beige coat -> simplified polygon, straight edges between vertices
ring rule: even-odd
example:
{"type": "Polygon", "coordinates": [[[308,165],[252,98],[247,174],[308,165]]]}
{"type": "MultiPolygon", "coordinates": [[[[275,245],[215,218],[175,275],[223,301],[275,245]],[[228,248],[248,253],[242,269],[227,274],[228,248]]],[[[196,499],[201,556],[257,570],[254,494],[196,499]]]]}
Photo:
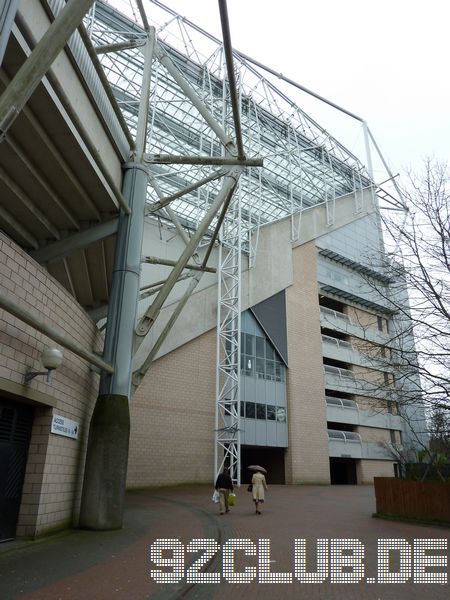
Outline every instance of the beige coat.
{"type": "Polygon", "coordinates": [[[258,472],[253,475],[252,479],[252,483],[253,487],[252,492],[253,500],[264,501],[265,497],[264,493],[267,488],[266,480],[263,474],[258,472]]]}

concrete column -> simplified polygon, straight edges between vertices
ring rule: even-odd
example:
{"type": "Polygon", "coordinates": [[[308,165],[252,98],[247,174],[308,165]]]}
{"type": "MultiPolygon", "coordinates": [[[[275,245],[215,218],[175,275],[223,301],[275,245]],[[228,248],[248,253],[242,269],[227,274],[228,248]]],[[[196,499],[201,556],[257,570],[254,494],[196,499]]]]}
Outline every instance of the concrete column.
{"type": "Polygon", "coordinates": [[[108,321],[105,343],[104,359],[114,367],[114,375],[103,373],[100,386],[100,392],[90,425],[79,525],[85,528],[101,530],[117,529],[122,526],[123,509],[127,467],[130,424],[129,407],[131,384],[133,340],[139,291],[140,267],[147,179],[147,171],[135,162],[125,171],[123,193],[130,203],[131,214],[127,215],[122,212],[120,216],[112,284],[108,313],[108,321]]]}

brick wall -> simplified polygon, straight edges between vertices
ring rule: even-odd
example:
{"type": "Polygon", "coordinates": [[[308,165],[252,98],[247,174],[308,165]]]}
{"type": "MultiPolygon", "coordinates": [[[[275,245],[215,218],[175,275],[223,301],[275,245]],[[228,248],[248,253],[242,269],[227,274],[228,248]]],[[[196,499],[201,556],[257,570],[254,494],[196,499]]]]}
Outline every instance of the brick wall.
{"type": "MultiPolygon", "coordinates": [[[[32,536],[68,525],[77,514],[80,497],[82,470],[90,416],[98,393],[98,376],[91,372],[86,362],[63,348],[64,362],[53,374],[51,383],[47,384],[44,377],[37,377],[26,385],[22,385],[24,373],[30,368],[41,372],[40,356],[44,347],[57,344],[0,308],[0,395],[19,402],[25,400],[36,405],[17,531],[17,536],[32,536]],[[78,441],[49,433],[53,413],[80,422],[80,436],[78,441]]],[[[4,235],[0,233],[0,288],[2,292],[32,313],[46,317],[49,324],[63,332],[87,348],[101,350],[101,339],[94,324],[69,293],[22,250],[4,235]]]]}
{"type": "Polygon", "coordinates": [[[394,469],[392,461],[372,460],[361,460],[357,465],[357,473],[358,483],[365,484],[373,484],[373,477],[394,477],[394,469]]]}
{"type": "Polygon", "coordinates": [[[287,385],[289,432],[289,447],[286,464],[286,483],[329,483],[329,460],[322,349],[316,268],[317,260],[315,243],[311,242],[293,249],[293,263],[294,271],[293,284],[286,291],[289,369],[287,371],[287,385]]]}
{"type": "Polygon", "coordinates": [[[150,368],[131,402],[131,431],[127,486],[132,487],[175,484],[190,482],[211,482],[213,477],[215,398],[216,330],[211,330],[155,361],[150,368]]]}

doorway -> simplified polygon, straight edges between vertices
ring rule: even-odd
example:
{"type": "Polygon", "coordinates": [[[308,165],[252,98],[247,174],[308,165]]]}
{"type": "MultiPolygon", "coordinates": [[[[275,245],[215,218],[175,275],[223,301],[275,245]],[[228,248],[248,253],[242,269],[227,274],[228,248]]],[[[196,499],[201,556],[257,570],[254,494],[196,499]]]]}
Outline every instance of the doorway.
{"type": "Polygon", "coordinates": [[[268,484],[285,484],[285,449],[277,447],[249,446],[241,445],[241,482],[244,484],[250,483],[251,477],[253,473],[246,468],[250,465],[257,464],[263,467],[267,470],[266,480],[268,484]]]}
{"type": "Polygon", "coordinates": [[[5,400],[0,397],[0,542],[14,539],[21,501],[22,491],[34,413],[33,407],[5,400]]]}
{"type": "Polygon", "coordinates": [[[348,458],[339,458],[330,458],[330,479],[332,485],[357,485],[356,459],[348,458]]]}

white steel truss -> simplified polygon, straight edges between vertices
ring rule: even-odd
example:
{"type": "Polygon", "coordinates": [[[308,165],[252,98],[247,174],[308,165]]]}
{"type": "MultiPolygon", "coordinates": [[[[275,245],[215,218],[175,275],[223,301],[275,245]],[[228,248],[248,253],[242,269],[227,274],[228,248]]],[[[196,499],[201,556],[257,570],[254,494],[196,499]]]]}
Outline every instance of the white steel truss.
{"type": "MultiPolygon", "coordinates": [[[[292,240],[299,239],[302,210],[324,203],[329,226],[334,223],[336,203],[340,197],[353,193],[355,197],[355,211],[361,210],[362,190],[374,186],[371,176],[360,160],[310,117],[265,74],[239,53],[234,53],[235,73],[238,86],[243,147],[250,156],[264,157],[264,168],[247,167],[239,180],[239,190],[225,212],[212,218],[199,246],[208,246],[223,217],[219,240],[215,444],[214,476],[225,466],[229,466],[234,482],[240,484],[240,310],[241,258],[246,253],[251,268],[255,259],[260,225],[291,216],[292,240]]],[[[220,183],[211,164],[184,164],[157,162],[158,152],[174,156],[222,157],[227,144],[199,114],[164,61],[170,60],[227,136],[235,133],[222,46],[218,40],[162,4],[159,0],[148,0],[152,6],[149,22],[157,29],[156,64],[153,70],[149,111],[148,145],[155,154],[148,164],[151,175],[148,190],[149,213],[162,197],[177,197],[171,204],[152,211],[152,217],[173,221],[188,243],[189,239],[186,233],[196,231],[220,192],[220,183]],[[200,187],[195,184],[209,177],[209,183],[200,187]]],[[[138,113],[136,101],[143,74],[143,57],[138,48],[130,46],[125,50],[99,56],[115,95],[122,108],[130,131],[135,134],[138,113]]],[[[135,13],[129,14],[133,1],[123,0],[123,8],[128,7],[129,18],[118,12],[104,1],[97,0],[94,18],[88,23],[94,45],[142,44],[145,35],[135,13]]]]}
{"type": "Polygon", "coordinates": [[[240,332],[241,306],[240,299],[242,238],[241,233],[241,194],[239,190],[230,205],[222,227],[219,254],[218,287],[216,398],[215,434],[215,478],[225,465],[230,469],[230,475],[236,484],[240,485],[240,332]]]}

